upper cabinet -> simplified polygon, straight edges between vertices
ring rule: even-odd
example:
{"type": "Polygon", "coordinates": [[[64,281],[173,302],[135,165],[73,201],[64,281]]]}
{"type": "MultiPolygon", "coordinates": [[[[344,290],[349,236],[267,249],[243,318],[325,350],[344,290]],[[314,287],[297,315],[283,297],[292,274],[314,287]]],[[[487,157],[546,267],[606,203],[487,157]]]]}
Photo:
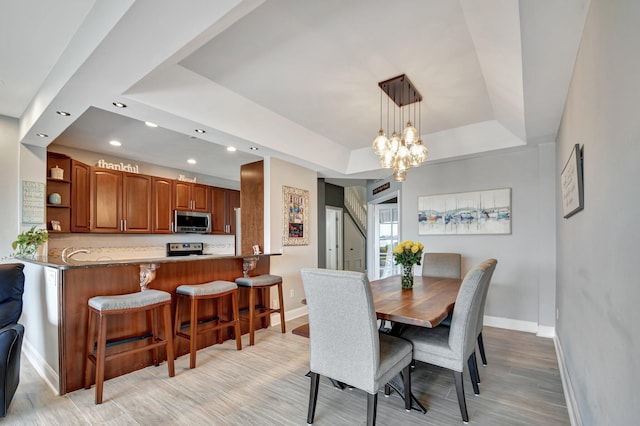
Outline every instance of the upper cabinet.
{"type": "Polygon", "coordinates": [[[90,232],[90,194],[91,172],[91,167],[85,164],[75,160],[71,160],[71,224],[70,228],[71,232],[90,232]]]}
{"type": "Polygon", "coordinates": [[[152,203],[153,201],[152,212],[153,217],[152,224],[152,233],[171,233],[173,229],[172,224],[173,219],[172,214],[173,210],[172,206],[173,180],[165,178],[153,177],[152,182],[152,203]]]}
{"type": "Polygon", "coordinates": [[[151,233],[152,228],[151,221],[151,208],[152,180],[150,176],[93,167],[91,171],[91,232],[112,233],[151,233]]]}
{"type": "Polygon", "coordinates": [[[236,229],[235,208],[240,207],[240,198],[239,191],[215,187],[211,187],[211,201],[212,205],[211,209],[212,217],[212,233],[221,234],[235,234],[236,229]]]}
{"type": "Polygon", "coordinates": [[[174,208],[178,210],[183,210],[205,212],[210,212],[210,197],[209,186],[205,185],[188,182],[178,181],[174,181],[173,189],[174,195],[174,208]]]}

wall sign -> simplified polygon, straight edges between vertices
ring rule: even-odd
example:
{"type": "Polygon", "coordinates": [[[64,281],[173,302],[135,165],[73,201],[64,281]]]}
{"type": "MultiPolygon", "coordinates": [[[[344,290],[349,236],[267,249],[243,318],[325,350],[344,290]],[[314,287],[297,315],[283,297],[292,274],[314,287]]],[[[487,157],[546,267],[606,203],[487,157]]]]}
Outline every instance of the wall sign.
{"type": "Polygon", "coordinates": [[[96,167],[108,169],[112,170],[116,170],[128,172],[133,173],[139,173],[139,165],[132,165],[129,163],[125,164],[121,162],[119,163],[110,163],[105,161],[104,159],[101,159],[97,162],[96,167]]]}
{"type": "Polygon", "coordinates": [[[372,193],[375,195],[386,190],[390,188],[390,182],[386,182],[386,183],[373,189],[372,193]]]}
{"type": "Polygon", "coordinates": [[[563,209],[563,217],[567,218],[571,216],[584,208],[582,157],[579,144],[575,144],[567,161],[561,173],[561,185],[563,209]]]}
{"type": "Polygon", "coordinates": [[[308,234],[309,224],[307,211],[309,207],[309,191],[285,186],[283,186],[283,211],[284,215],[283,232],[283,245],[287,246],[296,245],[308,245],[309,241],[308,234]]]}
{"type": "Polygon", "coordinates": [[[45,218],[45,184],[42,182],[22,181],[22,224],[44,224],[45,218]]]}
{"type": "Polygon", "coordinates": [[[180,174],[177,180],[179,181],[192,183],[196,183],[196,177],[190,178],[186,177],[185,175],[180,174]]]}

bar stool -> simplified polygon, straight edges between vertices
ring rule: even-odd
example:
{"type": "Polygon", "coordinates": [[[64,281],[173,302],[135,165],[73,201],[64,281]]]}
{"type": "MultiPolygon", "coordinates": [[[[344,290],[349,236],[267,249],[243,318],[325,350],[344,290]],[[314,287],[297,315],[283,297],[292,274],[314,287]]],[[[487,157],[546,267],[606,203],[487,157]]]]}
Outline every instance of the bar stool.
{"type": "MultiPolygon", "coordinates": [[[[174,337],[181,337],[189,340],[190,344],[190,368],[196,368],[197,335],[207,332],[218,331],[217,336],[218,343],[222,341],[221,330],[233,326],[237,349],[238,351],[242,349],[238,302],[238,288],[235,283],[227,281],[214,281],[209,283],[194,285],[181,285],[176,288],[176,308],[174,332],[174,337]],[[203,329],[199,329],[199,321],[202,322],[198,317],[198,300],[217,299],[217,315],[209,320],[217,320],[217,325],[203,329]],[[182,325],[180,321],[181,307],[186,303],[190,303],[190,312],[189,333],[182,332],[182,325]],[[232,302],[233,319],[226,321],[222,321],[221,316],[223,308],[223,298],[231,294],[232,302]]],[[[177,339],[174,339],[174,344],[177,345],[177,339]]]]}
{"type": "MultiPolygon", "coordinates": [[[[171,297],[169,293],[158,290],[146,290],[135,293],[111,296],[98,296],[90,298],[88,302],[88,317],[86,349],[87,357],[85,372],[85,389],[89,389],[91,385],[91,364],[95,364],[95,381],[96,385],[95,404],[102,404],[105,362],[121,356],[143,351],[153,350],[154,365],[158,366],[159,360],[158,348],[166,347],[168,371],[170,378],[175,375],[174,363],[173,338],[170,313],[171,297]],[[151,320],[151,342],[144,346],[138,346],[112,354],[106,356],[108,318],[113,315],[124,315],[138,312],[147,312],[147,320],[151,320]],[[157,319],[158,311],[162,311],[165,339],[160,338],[158,334],[157,319]],[[98,323],[97,342],[94,337],[96,332],[96,319],[98,323]]],[[[119,343],[130,343],[133,339],[126,339],[119,343]]]]}
{"type": "Polygon", "coordinates": [[[270,314],[275,313],[279,313],[281,322],[281,332],[286,333],[285,319],[283,305],[282,277],[275,275],[270,275],[266,274],[253,277],[245,277],[237,278],[235,281],[238,286],[249,287],[249,318],[250,346],[254,345],[255,320],[266,316],[268,327],[270,324],[270,314]],[[256,312],[255,294],[257,289],[261,290],[268,289],[276,284],[278,288],[279,306],[277,309],[267,307],[269,302],[268,290],[264,307],[260,307],[258,312],[256,312]]]}

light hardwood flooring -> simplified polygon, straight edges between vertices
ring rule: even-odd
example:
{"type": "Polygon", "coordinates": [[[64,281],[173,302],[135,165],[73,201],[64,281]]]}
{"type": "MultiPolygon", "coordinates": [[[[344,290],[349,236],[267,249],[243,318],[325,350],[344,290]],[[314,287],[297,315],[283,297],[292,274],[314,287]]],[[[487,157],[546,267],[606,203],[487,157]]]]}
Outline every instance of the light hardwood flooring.
{"type": "MultiPolygon", "coordinates": [[[[26,358],[22,358],[21,381],[7,416],[0,423],[10,425],[94,425],[305,425],[310,381],[304,376],[308,369],[308,339],[292,334],[290,330],[305,322],[305,317],[287,323],[288,332],[282,335],[277,327],[256,332],[256,346],[236,350],[233,340],[198,351],[196,369],[190,370],[188,354],[176,360],[176,377],[168,378],[166,363],[106,381],[104,388],[104,404],[94,405],[94,390],[81,390],[62,396],[56,396],[37,374],[26,358]]],[[[471,425],[569,425],[569,420],[552,340],[521,332],[486,327],[483,333],[489,366],[481,368],[480,396],[474,396],[466,371],[465,376],[465,389],[471,425]]],[[[461,420],[451,371],[418,363],[412,376],[414,393],[429,411],[425,414],[415,411],[406,413],[402,402],[396,395],[386,398],[380,392],[378,407],[378,425],[460,425],[461,420]]],[[[366,393],[356,389],[338,391],[325,379],[321,379],[315,421],[316,425],[362,425],[366,423],[366,393]]],[[[248,336],[244,336],[243,344],[248,345],[248,336]]]]}

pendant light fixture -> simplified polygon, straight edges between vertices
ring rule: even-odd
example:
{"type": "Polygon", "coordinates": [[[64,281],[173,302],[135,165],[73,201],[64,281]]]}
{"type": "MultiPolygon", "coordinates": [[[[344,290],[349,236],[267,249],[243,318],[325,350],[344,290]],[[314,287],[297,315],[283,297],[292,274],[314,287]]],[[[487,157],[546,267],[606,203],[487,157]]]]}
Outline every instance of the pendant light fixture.
{"type": "Polygon", "coordinates": [[[380,156],[381,167],[394,169],[394,180],[401,182],[405,180],[407,170],[411,167],[417,167],[425,161],[428,155],[428,150],[424,145],[420,137],[420,104],[423,98],[405,74],[378,83],[381,90],[380,115],[380,129],[373,143],[373,149],[375,154],[380,156]],[[387,129],[386,134],[383,126],[383,93],[387,94],[387,129]],[[401,132],[396,132],[396,113],[400,123],[404,123],[405,110],[408,110],[406,125],[401,132]],[[389,116],[393,112],[393,131],[390,138],[388,138],[390,121],[389,116]],[[418,129],[414,125],[416,121],[416,104],[418,104],[418,129]],[[393,111],[391,111],[389,99],[393,101],[393,111]],[[413,121],[412,121],[410,105],[413,105],[413,121]]]}

